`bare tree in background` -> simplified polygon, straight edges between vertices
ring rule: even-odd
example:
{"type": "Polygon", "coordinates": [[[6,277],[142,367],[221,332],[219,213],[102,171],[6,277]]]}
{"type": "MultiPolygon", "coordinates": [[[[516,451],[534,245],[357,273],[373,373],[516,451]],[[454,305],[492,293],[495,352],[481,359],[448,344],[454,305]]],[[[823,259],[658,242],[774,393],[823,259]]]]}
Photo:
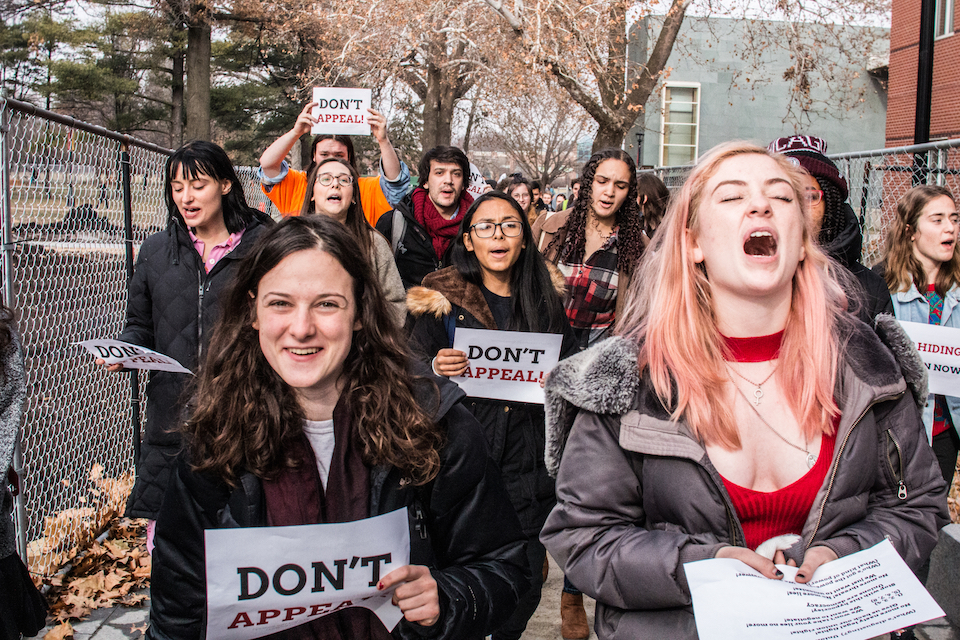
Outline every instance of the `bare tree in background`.
{"type": "Polygon", "coordinates": [[[537,92],[526,92],[516,96],[501,96],[493,103],[488,103],[484,108],[491,127],[487,137],[493,145],[505,151],[514,161],[524,175],[537,180],[544,185],[548,185],[556,178],[573,167],[576,157],[577,141],[591,131],[591,119],[583,110],[555,88],[547,88],[537,92]]]}

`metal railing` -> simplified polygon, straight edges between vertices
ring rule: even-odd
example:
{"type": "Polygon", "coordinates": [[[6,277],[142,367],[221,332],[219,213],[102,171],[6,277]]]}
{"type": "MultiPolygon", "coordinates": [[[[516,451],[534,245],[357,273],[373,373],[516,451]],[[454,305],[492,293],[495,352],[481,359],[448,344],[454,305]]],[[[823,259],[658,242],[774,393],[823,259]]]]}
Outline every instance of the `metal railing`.
{"type": "MultiPolygon", "coordinates": [[[[897,202],[908,189],[919,184],[934,184],[947,187],[954,194],[960,193],[960,138],[918,145],[830,155],[849,184],[849,202],[860,220],[864,239],[861,259],[864,265],[871,266],[881,261],[886,234],[894,219],[897,202]]],[[[652,170],[671,189],[680,188],[692,166],[658,167],[652,170]]]]}
{"type": "MultiPolygon", "coordinates": [[[[2,165],[2,265],[4,302],[15,311],[24,347],[28,394],[15,468],[25,480],[15,513],[19,551],[34,572],[50,575],[68,557],[71,550],[114,512],[121,512],[138,454],[141,425],[140,399],[145,397],[145,374],[108,374],[94,367],[89,355],[73,344],[77,341],[118,335],[124,322],[128,278],[132,275],[135,250],[147,236],[164,228],[167,215],[163,197],[163,166],[171,150],[10,99],[0,101],[0,161],[2,165]]],[[[252,167],[238,168],[250,204],[271,211],[252,167]]]]}

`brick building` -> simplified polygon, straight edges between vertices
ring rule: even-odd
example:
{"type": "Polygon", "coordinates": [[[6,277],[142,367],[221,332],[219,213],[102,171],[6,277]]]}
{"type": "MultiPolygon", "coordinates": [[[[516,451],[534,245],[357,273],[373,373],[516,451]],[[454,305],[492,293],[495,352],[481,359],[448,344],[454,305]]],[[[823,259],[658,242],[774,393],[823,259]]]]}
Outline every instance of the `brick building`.
{"type": "MultiPolygon", "coordinates": [[[[890,38],[889,77],[886,128],[886,146],[891,147],[912,144],[914,132],[921,0],[893,0],[890,38]]],[[[954,24],[960,24],[960,7],[952,0],[936,0],[936,12],[930,138],[933,141],[960,137],[960,38],[954,31],[954,24]]]]}

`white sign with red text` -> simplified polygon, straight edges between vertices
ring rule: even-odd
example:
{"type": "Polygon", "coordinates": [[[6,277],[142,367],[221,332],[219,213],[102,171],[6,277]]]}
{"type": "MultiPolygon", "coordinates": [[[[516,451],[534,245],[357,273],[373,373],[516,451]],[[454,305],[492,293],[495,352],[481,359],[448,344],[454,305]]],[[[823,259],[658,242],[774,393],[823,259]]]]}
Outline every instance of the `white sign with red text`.
{"type": "Polygon", "coordinates": [[[470,165],[470,174],[469,178],[466,182],[466,191],[472,195],[474,199],[479,198],[482,194],[486,192],[488,185],[481,172],[478,167],[471,162],[470,165]]]}
{"type": "Polygon", "coordinates": [[[319,120],[311,129],[311,134],[371,135],[370,125],[367,121],[367,109],[371,107],[371,90],[358,88],[313,87],[313,102],[317,103],[312,114],[319,120]]]}
{"type": "Polygon", "coordinates": [[[555,367],[559,360],[562,338],[559,334],[456,328],[453,348],[468,354],[468,368],[462,376],[452,378],[469,396],[540,404],[544,403],[543,384],[547,374],[555,367]]]}
{"type": "Polygon", "coordinates": [[[257,638],[291,628],[348,607],[363,607],[373,611],[390,631],[403,618],[400,609],[391,603],[393,590],[377,591],[378,581],[395,569],[409,564],[410,541],[406,508],[355,522],[316,525],[215,529],[205,531],[205,553],[207,600],[207,638],[247,640],[257,638]]]}
{"type": "Polygon", "coordinates": [[[76,343],[98,358],[102,359],[107,365],[120,364],[129,369],[136,369],[153,370],[192,374],[192,372],[173,358],[141,346],[113,339],[93,339],[76,343]]]}
{"type": "Polygon", "coordinates": [[[901,324],[914,343],[929,372],[929,393],[951,396],[960,396],[960,329],[912,322],[901,322],[901,324]]]}

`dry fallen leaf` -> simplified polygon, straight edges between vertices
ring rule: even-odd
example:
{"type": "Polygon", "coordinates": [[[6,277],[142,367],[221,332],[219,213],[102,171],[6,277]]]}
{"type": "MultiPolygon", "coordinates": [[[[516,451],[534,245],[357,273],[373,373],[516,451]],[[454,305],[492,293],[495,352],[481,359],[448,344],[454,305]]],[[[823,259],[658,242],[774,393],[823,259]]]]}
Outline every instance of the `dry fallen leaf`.
{"type": "Polygon", "coordinates": [[[64,640],[68,638],[73,638],[74,632],[72,626],[69,622],[62,622],[44,635],[44,640],[64,640]]]}

